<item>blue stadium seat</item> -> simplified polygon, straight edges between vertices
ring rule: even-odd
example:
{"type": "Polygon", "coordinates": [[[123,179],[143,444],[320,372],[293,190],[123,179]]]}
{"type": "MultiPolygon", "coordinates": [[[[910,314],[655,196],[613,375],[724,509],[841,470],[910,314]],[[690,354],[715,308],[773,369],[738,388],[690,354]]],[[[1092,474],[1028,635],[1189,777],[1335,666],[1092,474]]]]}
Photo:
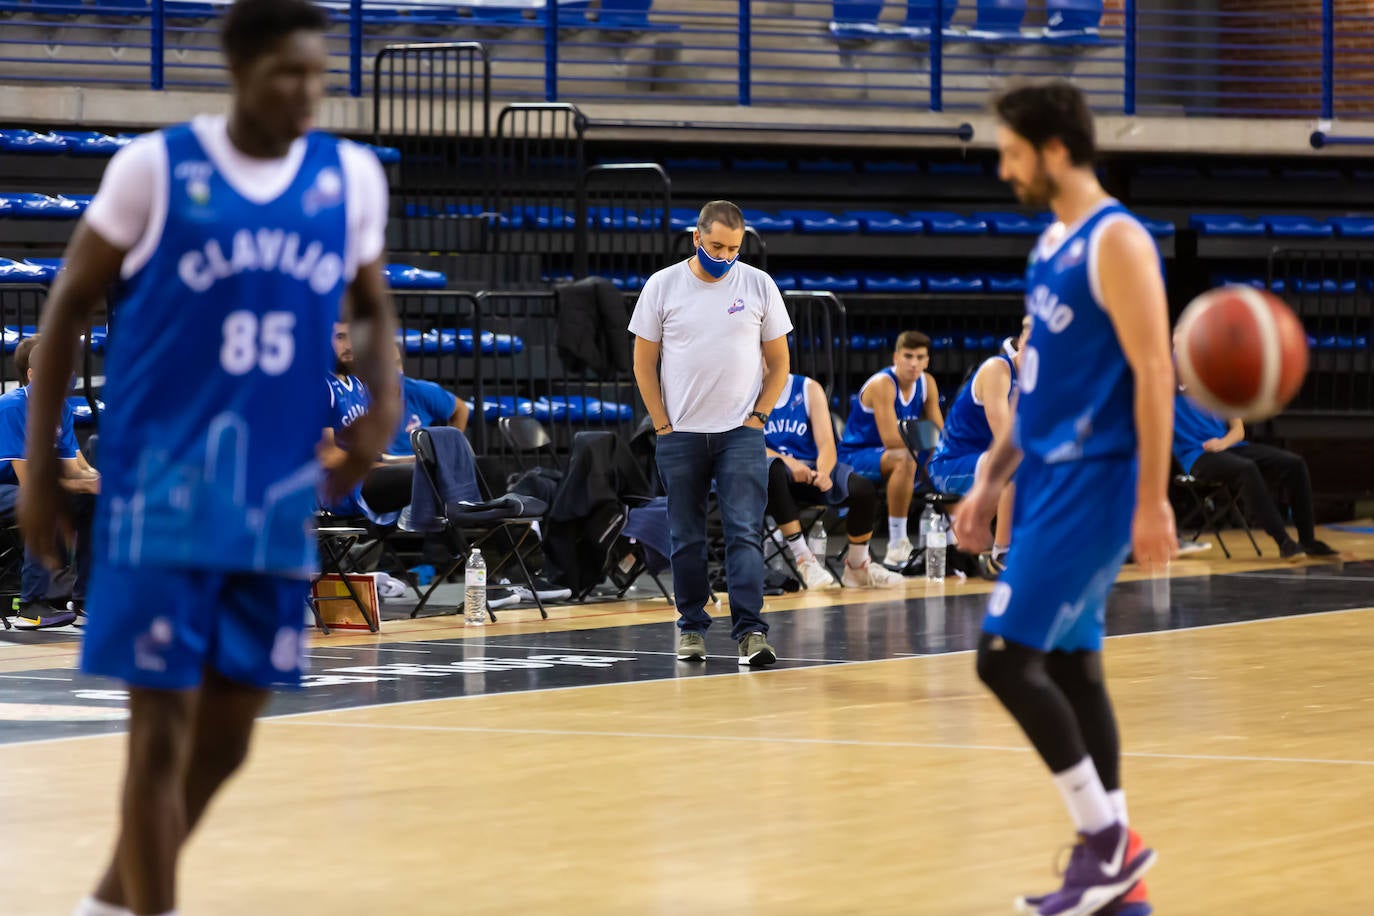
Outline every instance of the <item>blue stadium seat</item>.
{"type": "Polygon", "coordinates": [[[776,159],[754,157],[750,158],[736,158],[731,161],[733,171],[750,172],[786,172],[790,170],[789,162],[784,159],[776,159]]]}
{"type": "Polygon", "coordinates": [[[1262,237],[1266,235],[1266,226],[1257,220],[1246,217],[1231,215],[1196,214],[1190,217],[1190,226],[1203,236],[1248,237],[1262,237]]]}
{"type": "Polygon", "coordinates": [[[39,266],[15,261],[5,258],[0,258],[0,284],[37,283],[48,283],[55,272],[39,266]]]}
{"type": "MultiPolygon", "coordinates": [[[[1223,274],[1212,276],[1212,282],[1214,286],[1242,285],[1261,290],[1266,289],[1266,283],[1264,277],[1254,276],[1237,276],[1223,274]]],[[[1286,282],[1280,278],[1272,281],[1268,286],[1271,291],[1277,293],[1286,292],[1286,282]]]]}
{"type": "Polygon", "coordinates": [[[924,278],[918,274],[892,275],[870,274],[862,277],[862,285],[865,292],[880,293],[918,293],[924,289],[924,278]]]}
{"type": "Polygon", "coordinates": [[[692,157],[670,157],[665,160],[666,170],[671,174],[677,172],[717,172],[722,170],[722,161],[718,158],[692,157]]]}
{"type": "MultiPolygon", "coordinates": [[[[501,417],[522,416],[534,416],[534,402],[527,398],[512,396],[501,396],[496,398],[484,398],[482,414],[484,422],[492,422],[501,417]]],[[[476,413],[475,406],[473,401],[465,401],[470,411],[476,413]]]]}
{"type": "Polygon", "coordinates": [[[1358,290],[1358,284],[1354,279],[1339,281],[1333,278],[1317,279],[1308,279],[1296,278],[1289,281],[1291,292],[1298,293],[1335,295],[1354,295],[1358,290]]]}
{"type": "MultiPolygon", "coordinates": [[[[748,209],[742,211],[747,224],[760,233],[779,232],[791,232],[796,230],[796,220],[791,217],[771,214],[763,211],[748,209]]],[[[692,221],[695,225],[695,214],[692,221]]]]}
{"type": "Polygon", "coordinates": [[[866,161],[861,163],[862,170],[871,174],[893,174],[912,175],[921,173],[921,167],[919,163],[899,160],[879,160],[877,161],[866,161]]]}
{"type": "MultiPolygon", "coordinates": [[[[67,397],[67,403],[71,407],[74,425],[78,427],[86,427],[92,425],[94,421],[94,415],[90,405],[84,396],[77,395],[67,397]]],[[[97,398],[96,403],[98,409],[103,412],[105,408],[104,403],[97,398]]]]}
{"type": "Polygon", "coordinates": [[[621,421],[633,420],[633,410],[632,406],[581,395],[571,395],[565,396],[553,395],[536,401],[532,404],[535,418],[543,420],[556,420],[565,417],[573,422],[596,419],[607,419],[621,421]]]}
{"type": "Polygon", "coordinates": [[[76,200],[31,193],[0,193],[0,215],[23,219],[75,219],[84,211],[85,206],[76,200]]]}
{"type": "Polygon", "coordinates": [[[14,153],[56,155],[67,151],[70,143],[58,134],[52,133],[39,133],[25,129],[11,129],[9,130],[0,130],[0,150],[14,153]]]}
{"type": "Polygon", "coordinates": [[[91,348],[93,353],[100,354],[104,352],[108,337],[108,326],[93,326],[90,332],[91,342],[91,348]]]}
{"type": "MultiPolygon", "coordinates": [[[[930,0],[907,0],[907,6],[901,31],[904,36],[912,40],[925,41],[930,39],[932,22],[936,9],[936,4],[930,0]]],[[[940,25],[942,32],[948,31],[959,4],[953,0],[942,0],[940,25]]]]}
{"type": "Polygon", "coordinates": [[[681,231],[695,228],[699,217],[699,211],[686,208],[676,208],[671,209],[670,217],[672,231],[681,231]]]}
{"type": "Polygon", "coordinates": [[[108,158],[133,141],[128,138],[120,138],[93,131],[56,132],[67,144],[67,152],[72,156],[95,158],[108,158]]]}
{"type": "Polygon", "coordinates": [[[962,236],[987,234],[988,228],[986,221],[943,211],[911,211],[907,216],[923,221],[930,235],[943,235],[962,236]]]}
{"type": "Polygon", "coordinates": [[[1027,0],[977,0],[975,23],[972,30],[966,33],[966,37],[981,40],[996,41],[1019,40],[1023,38],[1021,27],[1027,11],[1027,0]]]}
{"type": "Polygon", "coordinates": [[[798,275],[799,289],[806,291],[857,292],[861,283],[857,277],[849,276],[840,276],[829,273],[811,272],[798,275]]]}
{"type": "Polygon", "coordinates": [[[401,154],[400,150],[392,147],[380,146],[368,144],[369,147],[383,165],[395,164],[401,162],[401,154]]]}
{"type": "Polygon", "coordinates": [[[931,293],[963,293],[980,292],[984,290],[984,280],[980,277],[936,273],[938,274],[926,274],[925,281],[927,291],[931,293]]]}
{"type": "Polygon", "coordinates": [[[1374,218],[1354,217],[1336,217],[1327,220],[1338,236],[1346,238],[1374,238],[1374,218]]]}
{"type": "Polygon", "coordinates": [[[949,350],[955,348],[955,338],[951,335],[945,334],[931,335],[931,350],[949,350]]]}
{"type": "Polygon", "coordinates": [[[886,31],[877,23],[883,7],[883,0],[834,0],[829,30],[832,36],[839,40],[869,40],[887,36],[886,31]]]}
{"type": "Polygon", "coordinates": [[[851,160],[839,160],[826,158],[798,160],[797,170],[802,173],[821,174],[852,174],[855,170],[855,163],[851,160]]]}
{"type": "Polygon", "coordinates": [[[616,275],[609,277],[613,285],[618,289],[625,291],[636,291],[641,289],[643,285],[643,279],[637,275],[633,274],[627,275],[616,275]]]}
{"type": "Polygon", "coordinates": [[[1046,0],[1047,25],[1044,33],[1047,40],[1061,42],[1096,42],[1100,36],[1100,25],[1104,10],[1104,0],[1046,0]]]}
{"type": "Polygon", "coordinates": [[[857,218],[838,216],[824,211],[814,210],[796,210],[788,209],[781,211],[781,216],[793,219],[799,231],[806,234],[853,234],[859,231],[860,223],[857,218]]]}
{"type": "MultiPolygon", "coordinates": [[[[525,346],[522,338],[514,335],[484,331],[481,336],[482,354],[510,355],[522,352],[525,346]]],[[[459,329],[455,332],[451,331],[437,332],[443,335],[453,335],[456,340],[458,352],[462,355],[470,355],[474,354],[474,333],[472,329],[459,329]]]]}
{"type": "Polygon", "coordinates": [[[773,278],[780,291],[791,291],[799,289],[798,282],[795,275],[784,273],[773,275],[773,278]]]}
{"type": "Polygon", "coordinates": [[[564,211],[561,207],[546,205],[525,205],[521,211],[524,226],[545,230],[570,230],[575,227],[576,217],[574,213],[564,211]]]}
{"type": "Polygon", "coordinates": [[[939,176],[984,176],[988,173],[982,163],[965,161],[933,161],[927,164],[927,170],[929,174],[939,176]]]}
{"type": "Polygon", "coordinates": [[[423,290],[444,289],[447,285],[447,277],[442,272],[401,265],[387,265],[385,272],[387,279],[392,289],[423,290]]]}
{"type": "Polygon", "coordinates": [[[1153,219],[1142,217],[1138,217],[1141,223],[1153,237],[1159,238],[1170,237],[1176,235],[1176,226],[1170,221],[1153,219]]]}
{"type": "Polygon", "coordinates": [[[1331,238],[1334,233],[1333,227],[1317,219],[1299,216],[1266,215],[1259,218],[1267,225],[1271,235],[1277,238],[1331,238]]]}
{"type": "Polygon", "coordinates": [[[1025,293],[1027,289],[1026,281],[1024,275],[1016,274],[988,274],[983,277],[985,288],[990,293],[1025,293]]]}
{"type": "Polygon", "coordinates": [[[1037,236],[1053,222],[1053,218],[1043,214],[1028,217],[1024,215],[1010,212],[974,212],[972,218],[985,221],[992,235],[1015,236],[1037,236]]]}
{"type": "Polygon", "coordinates": [[[862,211],[846,211],[844,217],[858,220],[861,231],[867,234],[885,234],[918,235],[924,231],[925,225],[921,219],[886,211],[860,210],[862,211]]]}
{"type": "Polygon", "coordinates": [[[25,258],[24,263],[37,267],[43,270],[47,276],[43,282],[51,282],[61,270],[65,264],[63,258],[25,258]]]}

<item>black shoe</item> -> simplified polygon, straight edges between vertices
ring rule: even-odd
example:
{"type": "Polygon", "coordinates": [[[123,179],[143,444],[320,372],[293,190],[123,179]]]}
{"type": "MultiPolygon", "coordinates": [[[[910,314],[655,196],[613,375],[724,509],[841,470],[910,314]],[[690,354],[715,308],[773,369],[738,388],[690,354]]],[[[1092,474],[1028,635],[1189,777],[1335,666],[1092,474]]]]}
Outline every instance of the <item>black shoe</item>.
{"type": "Polygon", "coordinates": [[[978,557],[978,570],[981,577],[990,580],[997,580],[1005,569],[1005,564],[999,559],[994,557],[990,554],[980,554],[978,557]]]}
{"type": "Polygon", "coordinates": [[[1308,556],[1315,557],[1330,557],[1337,556],[1338,552],[1322,541],[1313,539],[1302,543],[1301,547],[1308,556]]]}
{"type": "Polygon", "coordinates": [[[55,609],[46,602],[38,601],[34,602],[20,602],[14,614],[15,619],[14,626],[20,630],[33,630],[53,628],[71,625],[77,620],[76,614],[70,611],[55,609]]]}
{"type": "Polygon", "coordinates": [[[1297,560],[1305,556],[1306,552],[1303,546],[1293,540],[1279,545],[1280,558],[1287,560],[1297,560]]]}

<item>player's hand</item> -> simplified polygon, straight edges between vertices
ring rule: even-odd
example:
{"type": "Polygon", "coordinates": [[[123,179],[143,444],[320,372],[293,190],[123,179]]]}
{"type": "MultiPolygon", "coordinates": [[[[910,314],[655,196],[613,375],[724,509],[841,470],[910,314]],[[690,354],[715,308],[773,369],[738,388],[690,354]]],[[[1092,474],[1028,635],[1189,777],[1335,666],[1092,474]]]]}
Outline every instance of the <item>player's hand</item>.
{"type": "Polygon", "coordinates": [[[1202,444],[1204,451],[1210,453],[1215,453],[1227,450],[1227,444],[1221,438],[1213,438],[1205,441],[1202,444]]]}
{"type": "Polygon", "coordinates": [[[978,477],[973,486],[954,508],[954,531],[955,537],[962,550],[971,553],[981,553],[991,548],[993,538],[992,521],[996,511],[999,494],[978,477]]]}
{"type": "Polygon", "coordinates": [[[344,450],[334,445],[321,443],[317,448],[317,457],[325,473],[323,488],[325,501],[330,504],[338,502],[355,488],[375,465],[375,457],[371,454],[361,452],[356,449],[344,450]]]}
{"type": "Polygon", "coordinates": [[[814,483],[814,471],[809,467],[800,461],[790,456],[784,455],[782,459],[788,470],[793,481],[802,484],[809,485],[814,483]]]}
{"type": "Polygon", "coordinates": [[[26,546],[31,555],[38,557],[47,568],[54,571],[61,569],[57,548],[59,538],[68,545],[74,543],[74,528],[68,513],[67,500],[62,492],[55,458],[50,460],[34,455],[28,458],[26,480],[20,490],[17,517],[26,546]]]}
{"type": "Polygon", "coordinates": [[[1178,542],[1173,509],[1166,499],[1137,504],[1132,525],[1132,551],[1136,565],[1147,572],[1165,568],[1178,554],[1178,542]]]}
{"type": "Polygon", "coordinates": [[[818,471],[814,471],[814,486],[822,493],[829,492],[833,487],[833,481],[830,474],[823,474],[818,471]]]}

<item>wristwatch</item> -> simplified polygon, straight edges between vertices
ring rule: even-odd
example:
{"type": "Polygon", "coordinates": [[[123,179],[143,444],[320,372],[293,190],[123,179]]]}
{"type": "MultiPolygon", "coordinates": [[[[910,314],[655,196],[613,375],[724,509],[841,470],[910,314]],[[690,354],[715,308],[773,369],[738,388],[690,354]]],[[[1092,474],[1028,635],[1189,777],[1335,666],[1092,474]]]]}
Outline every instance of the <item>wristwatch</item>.
{"type": "Polygon", "coordinates": [[[766,425],[769,418],[769,415],[756,410],[750,412],[749,417],[752,418],[757,418],[762,424],[766,425]]]}

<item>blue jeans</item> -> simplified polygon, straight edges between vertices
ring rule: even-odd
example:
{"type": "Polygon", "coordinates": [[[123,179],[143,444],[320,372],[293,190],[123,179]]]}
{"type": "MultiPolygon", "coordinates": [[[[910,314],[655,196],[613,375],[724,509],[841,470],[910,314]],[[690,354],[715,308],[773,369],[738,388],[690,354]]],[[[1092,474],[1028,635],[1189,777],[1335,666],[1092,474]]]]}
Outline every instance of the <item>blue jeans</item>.
{"type": "Polygon", "coordinates": [[[722,433],[673,432],[656,440],[656,463],[667,496],[672,548],[671,561],[679,629],[705,633],[712,621],[705,608],[710,592],[706,532],[707,499],[713,479],[725,536],[726,573],[732,623],[732,635],[737,641],[754,632],[767,632],[768,627],[762,618],[764,564],[761,537],[767,493],[767,463],[763,430],[744,426],[722,433]]]}
{"type": "MultiPolygon", "coordinates": [[[[76,577],[73,590],[73,598],[79,601],[84,600],[91,566],[91,532],[96,496],[89,494],[66,493],[67,509],[76,531],[77,539],[74,558],[76,577]]],[[[51,584],[51,574],[39,558],[31,554],[26,547],[21,576],[21,603],[42,601],[46,598],[51,584]]],[[[12,518],[17,505],[20,487],[13,485],[0,485],[0,515],[12,518]]],[[[65,556],[65,545],[59,545],[58,556],[65,556]]]]}

